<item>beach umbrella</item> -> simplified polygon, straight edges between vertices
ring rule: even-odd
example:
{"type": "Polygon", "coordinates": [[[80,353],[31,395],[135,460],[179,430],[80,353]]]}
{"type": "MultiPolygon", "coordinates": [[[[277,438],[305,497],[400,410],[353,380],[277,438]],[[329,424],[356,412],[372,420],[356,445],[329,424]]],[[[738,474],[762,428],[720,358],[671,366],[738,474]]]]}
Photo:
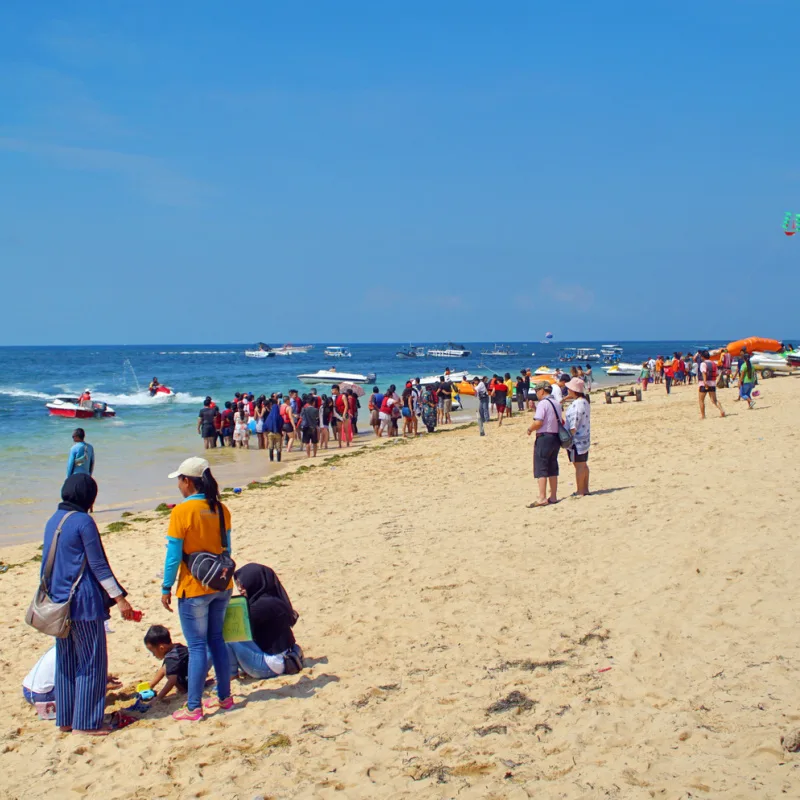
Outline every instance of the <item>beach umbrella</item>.
{"type": "Polygon", "coordinates": [[[363,397],[365,393],[364,389],[360,385],[349,382],[342,382],[339,384],[341,390],[344,391],[353,390],[355,394],[359,397],[363,397]]]}

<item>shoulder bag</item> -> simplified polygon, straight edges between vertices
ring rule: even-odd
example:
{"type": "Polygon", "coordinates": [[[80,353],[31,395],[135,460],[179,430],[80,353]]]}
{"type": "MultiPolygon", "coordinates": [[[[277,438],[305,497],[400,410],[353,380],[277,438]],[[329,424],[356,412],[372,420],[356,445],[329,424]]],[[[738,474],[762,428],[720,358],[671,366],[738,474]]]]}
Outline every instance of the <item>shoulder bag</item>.
{"type": "Polygon", "coordinates": [[[48,591],[48,582],[51,576],[58,542],[64,522],[75,512],[70,510],[62,518],[54,534],[52,541],[41,576],[40,584],[26,613],[25,621],[41,633],[58,638],[65,638],[69,636],[71,625],[70,608],[71,600],[84,572],[86,564],[85,556],[78,576],[71,589],[67,601],[60,603],[54,602],[50,597],[48,591]]]}
{"type": "Polygon", "coordinates": [[[207,551],[197,551],[192,553],[184,554],[183,558],[192,576],[204,586],[215,591],[227,591],[236,566],[228,551],[229,547],[225,526],[222,505],[218,501],[217,508],[219,518],[220,534],[223,552],[218,555],[207,551]]]}
{"type": "Polygon", "coordinates": [[[556,407],[551,398],[547,398],[556,416],[558,427],[558,435],[561,448],[566,449],[572,448],[573,444],[573,438],[569,430],[562,423],[560,414],[558,412],[556,407]]]}

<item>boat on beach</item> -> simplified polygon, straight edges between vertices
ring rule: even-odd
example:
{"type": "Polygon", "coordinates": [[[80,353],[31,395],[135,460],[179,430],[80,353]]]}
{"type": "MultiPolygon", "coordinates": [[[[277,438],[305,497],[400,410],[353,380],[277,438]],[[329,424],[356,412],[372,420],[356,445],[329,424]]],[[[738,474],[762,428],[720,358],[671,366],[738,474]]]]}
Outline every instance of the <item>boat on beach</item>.
{"type": "Polygon", "coordinates": [[[357,384],[362,384],[375,383],[377,377],[375,373],[361,374],[340,372],[334,369],[329,370],[320,370],[315,373],[311,373],[301,374],[297,376],[298,380],[307,385],[311,385],[334,384],[342,382],[347,382],[357,384]]]}
{"type": "Polygon", "coordinates": [[[514,351],[509,345],[499,345],[495,344],[492,350],[481,350],[480,352],[481,356],[502,357],[517,356],[518,352],[514,351]]]}
{"type": "Polygon", "coordinates": [[[396,357],[402,359],[411,359],[426,358],[426,353],[425,348],[421,346],[415,346],[409,345],[408,349],[397,351],[396,357]]]}
{"type": "Polygon", "coordinates": [[[328,358],[351,358],[352,356],[351,352],[344,347],[338,346],[327,346],[324,351],[324,356],[328,358]]]}
{"type": "Polygon", "coordinates": [[[467,349],[461,344],[456,344],[452,342],[448,342],[443,348],[434,348],[428,349],[427,353],[428,357],[443,358],[462,358],[471,356],[471,351],[467,349]]]}
{"type": "Polygon", "coordinates": [[[642,365],[620,362],[609,366],[601,367],[609,377],[620,376],[638,376],[642,369],[642,365]]]}
{"type": "MultiPolygon", "coordinates": [[[[475,376],[466,371],[460,371],[456,372],[452,372],[444,375],[445,380],[455,383],[458,383],[466,381],[471,381],[475,376]]],[[[442,375],[430,376],[420,378],[420,385],[432,385],[438,382],[440,382],[442,375]]]]}
{"type": "Polygon", "coordinates": [[[65,395],[61,395],[54,398],[45,405],[51,415],[55,416],[81,419],[115,417],[115,410],[103,402],[92,401],[90,405],[82,405],[77,397],[65,395]]]}
{"type": "Polygon", "coordinates": [[[538,376],[552,376],[557,375],[559,371],[545,365],[542,365],[533,372],[533,375],[538,376]]]}

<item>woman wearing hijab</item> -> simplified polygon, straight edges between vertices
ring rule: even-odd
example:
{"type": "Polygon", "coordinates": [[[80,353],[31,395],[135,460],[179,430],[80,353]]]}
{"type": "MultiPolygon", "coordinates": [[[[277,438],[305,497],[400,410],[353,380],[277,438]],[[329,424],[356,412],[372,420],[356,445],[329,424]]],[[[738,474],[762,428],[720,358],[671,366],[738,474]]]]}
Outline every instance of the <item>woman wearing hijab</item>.
{"type": "Polygon", "coordinates": [[[61,526],[48,591],[50,598],[57,603],[70,602],[71,626],[69,636],[56,639],[56,723],[61,731],[103,735],[112,730],[103,724],[107,676],[107,656],[105,622],[110,617],[108,609],[116,602],[123,619],[132,619],[134,613],[108,562],[96,524],[88,512],[94,505],[98,490],[96,482],[87,474],[76,474],[67,479],[61,490],[62,501],[46,525],[44,537],[42,572],[57,529],[61,526]]]}
{"type": "Polygon", "coordinates": [[[284,674],[297,674],[303,667],[303,654],[293,635],[292,629],[298,617],[276,573],[269,567],[257,564],[248,564],[235,572],[234,577],[240,593],[247,598],[250,625],[253,639],[247,642],[228,643],[232,672],[234,676],[239,670],[254,678],[265,679],[284,674]]]}

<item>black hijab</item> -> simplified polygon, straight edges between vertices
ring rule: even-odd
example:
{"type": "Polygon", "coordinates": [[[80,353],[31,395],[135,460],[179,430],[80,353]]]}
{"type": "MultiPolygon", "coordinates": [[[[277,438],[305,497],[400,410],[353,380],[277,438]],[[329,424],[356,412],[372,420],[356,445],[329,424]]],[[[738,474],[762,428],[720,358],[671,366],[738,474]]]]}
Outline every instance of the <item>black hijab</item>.
{"type": "Polygon", "coordinates": [[[58,507],[62,510],[87,513],[94,505],[98,492],[97,484],[91,476],[84,473],[79,473],[68,477],[62,487],[61,494],[62,502],[58,507]]]}
{"type": "Polygon", "coordinates": [[[253,640],[263,652],[273,655],[283,652],[295,644],[295,640],[291,630],[299,615],[294,611],[288,596],[274,571],[266,566],[252,563],[246,565],[235,572],[235,579],[246,592],[253,640]]]}

